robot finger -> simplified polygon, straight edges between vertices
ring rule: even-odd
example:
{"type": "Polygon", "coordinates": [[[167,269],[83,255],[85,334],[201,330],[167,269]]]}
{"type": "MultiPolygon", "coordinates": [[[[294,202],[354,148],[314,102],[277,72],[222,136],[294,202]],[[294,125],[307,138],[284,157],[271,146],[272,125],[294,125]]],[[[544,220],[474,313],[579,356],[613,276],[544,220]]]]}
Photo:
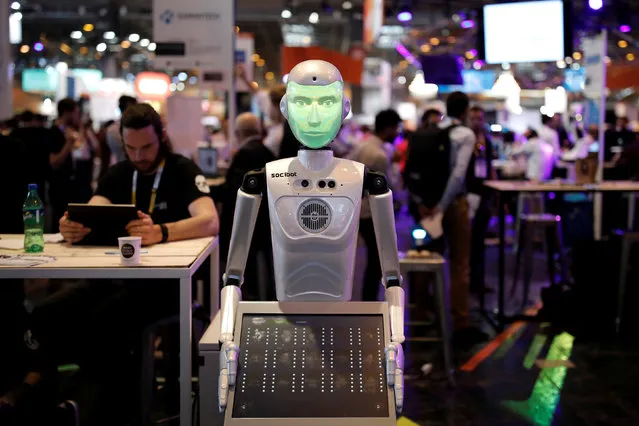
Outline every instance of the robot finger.
{"type": "Polygon", "coordinates": [[[385,351],[386,359],[386,365],[387,381],[389,386],[393,386],[395,382],[395,371],[397,367],[397,357],[396,348],[392,346],[388,346],[385,351]]]}
{"type": "Polygon", "coordinates": [[[227,344],[225,349],[227,365],[226,364],[228,378],[228,382],[229,386],[234,386],[235,384],[237,373],[239,348],[233,343],[231,342],[227,344]]]}
{"type": "Polygon", "coordinates": [[[401,413],[403,408],[404,392],[404,381],[403,370],[399,369],[396,369],[395,374],[395,382],[394,387],[395,395],[396,409],[397,413],[401,413]]]}
{"type": "Polygon", "coordinates": [[[219,379],[218,396],[218,400],[219,408],[220,412],[223,412],[227,405],[228,393],[229,386],[228,385],[228,375],[226,369],[222,369],[220,372],[219,379]]]}

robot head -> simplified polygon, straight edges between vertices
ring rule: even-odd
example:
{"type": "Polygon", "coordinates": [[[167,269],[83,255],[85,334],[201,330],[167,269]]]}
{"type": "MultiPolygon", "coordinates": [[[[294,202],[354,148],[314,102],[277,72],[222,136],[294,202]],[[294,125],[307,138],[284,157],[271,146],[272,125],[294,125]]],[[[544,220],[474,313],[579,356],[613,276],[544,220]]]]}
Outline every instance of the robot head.
{"type": "Polygon", "coordinates": [[[344,94],[342,77],[338,69],[333,65],[327,62],[319,60],[309,60],[297,64],[290,72],[288,78],[286,92],[280,103],[280,110],[289,123],[292,130],[297,139],[305,146],[312,149],[319,149],[329,144],[336,136],[343,120],[348,114],[350,110],[350,102],[344,94]]]}

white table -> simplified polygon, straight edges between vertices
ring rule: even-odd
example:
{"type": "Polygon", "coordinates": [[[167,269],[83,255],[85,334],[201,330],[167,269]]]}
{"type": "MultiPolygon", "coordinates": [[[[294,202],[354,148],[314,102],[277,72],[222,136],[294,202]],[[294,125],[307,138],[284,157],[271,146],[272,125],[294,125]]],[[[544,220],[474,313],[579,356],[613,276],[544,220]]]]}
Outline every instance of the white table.
{"type": "MultiPolygon", "coordinates": [[[[206,238],[161,244],[145,248],[148,252],[141,255],[141,264],[135,267],[122,267],[119,262],[119,255],[106,255],[107,251],[117,251],[117,248],[105,247],[72,246],[65,243],[59,244],[46,244],[42,255],[55,257],[55,261],[31,267],[16,267],[0,266],[0,279],[27,279],[31,278],[54,279],[79,279],[83,278],[96,279],[179,279],[180,291],[179,313],[180,325],[180,426],[191,426],[192,409],[191,384],[192,312],[192,276],[209,255],[211,259],[211,288],[210,299],[212,315],[217,312],[219,295],[219,255],[218,238],[206,238]]],[[[0,255],[10,255],[25,254],[21,250],[0,249],[0,255]]],[[[23,239],[23,235],[0,235],[0,239],[23,239]]]]}

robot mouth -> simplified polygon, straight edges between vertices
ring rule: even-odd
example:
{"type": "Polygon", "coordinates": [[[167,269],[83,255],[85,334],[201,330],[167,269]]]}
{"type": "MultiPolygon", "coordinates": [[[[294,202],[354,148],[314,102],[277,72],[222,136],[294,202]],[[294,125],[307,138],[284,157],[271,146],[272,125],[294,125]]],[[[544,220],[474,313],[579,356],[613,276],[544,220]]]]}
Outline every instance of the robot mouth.
{"type": "Polygon", "coordinates": [[[306,135],[313,136],[320,136],[324,135],[324,132],[305,132],[306,135]]]}

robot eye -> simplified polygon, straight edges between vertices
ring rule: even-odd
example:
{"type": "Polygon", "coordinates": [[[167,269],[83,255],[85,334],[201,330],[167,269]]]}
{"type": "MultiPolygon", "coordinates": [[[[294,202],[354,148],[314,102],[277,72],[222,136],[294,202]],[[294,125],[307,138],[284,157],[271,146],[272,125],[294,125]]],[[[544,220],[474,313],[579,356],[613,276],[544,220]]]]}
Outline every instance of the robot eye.
{"type": "Polygon", "coordinates": [[[317,77],[315,76],[313,76],[312,79],[314,82],[317,81],[317,77]]]}
{"type": "Polygon", "coordinates": [[[330,107],[334,105],[336,103],[332,100],[325,100],[321,102],[321,105],[325,107],[330,107]]]}

